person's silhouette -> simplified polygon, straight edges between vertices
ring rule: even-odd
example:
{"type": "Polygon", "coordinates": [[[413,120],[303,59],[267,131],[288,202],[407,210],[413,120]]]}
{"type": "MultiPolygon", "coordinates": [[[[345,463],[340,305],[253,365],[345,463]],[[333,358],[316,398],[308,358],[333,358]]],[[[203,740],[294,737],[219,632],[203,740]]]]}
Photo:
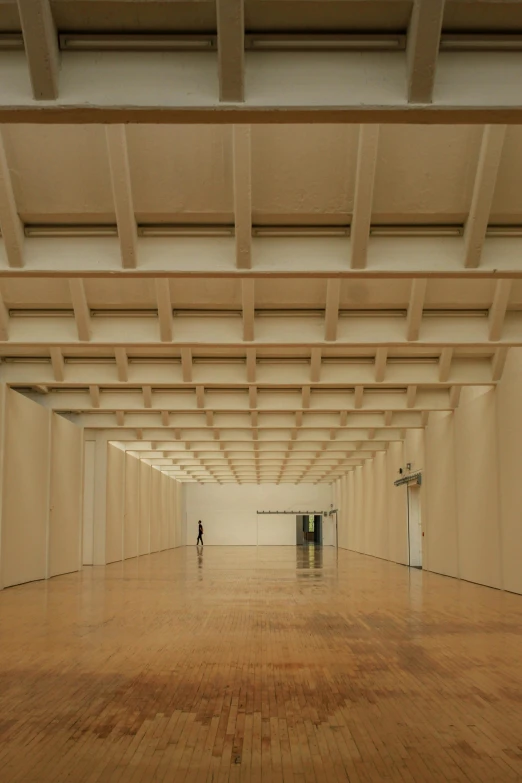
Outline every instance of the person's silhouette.
{"type": "Polygon", "coordinates": [[[203,526],[201,521],[199,521],[198,526],[198,530],[197,547],[201,541],[201,543],[202,547],[203,545],[203,537],[202,539],[203,533],[203,526]]]}

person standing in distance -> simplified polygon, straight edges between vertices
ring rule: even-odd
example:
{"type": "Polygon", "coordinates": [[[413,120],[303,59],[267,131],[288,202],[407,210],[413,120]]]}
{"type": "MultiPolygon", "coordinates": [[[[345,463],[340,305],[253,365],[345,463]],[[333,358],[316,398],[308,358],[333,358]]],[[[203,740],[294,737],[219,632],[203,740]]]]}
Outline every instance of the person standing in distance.
{"type": "Polygon", "coordinates": [[[202,539],[203,533],[203,526],[201,520],[198,523],[198,530],[197,547],[201,541],[201,545],[203,545],[203,537],[202,539]]]}

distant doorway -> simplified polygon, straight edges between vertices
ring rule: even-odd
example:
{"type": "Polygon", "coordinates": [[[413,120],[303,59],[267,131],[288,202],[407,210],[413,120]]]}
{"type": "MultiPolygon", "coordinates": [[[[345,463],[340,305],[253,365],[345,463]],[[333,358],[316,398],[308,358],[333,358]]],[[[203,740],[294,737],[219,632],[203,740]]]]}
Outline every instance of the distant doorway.
{"type": "Polygon", "coordinates": [[[407,486],[408,520],[408,535],[409,557],[409,566],[412,567],[422,569],[422,531],[421,516],[420,487],[417,485],[407,486]]]}
{"type": "Polygon", "coordinates": [[[307,545],[313,544],[322,545],[322,515],[303,515],[298,517],[297,518],[297,526],[299,535],[297,536],[296,541],[298,544],[307,545]]]}

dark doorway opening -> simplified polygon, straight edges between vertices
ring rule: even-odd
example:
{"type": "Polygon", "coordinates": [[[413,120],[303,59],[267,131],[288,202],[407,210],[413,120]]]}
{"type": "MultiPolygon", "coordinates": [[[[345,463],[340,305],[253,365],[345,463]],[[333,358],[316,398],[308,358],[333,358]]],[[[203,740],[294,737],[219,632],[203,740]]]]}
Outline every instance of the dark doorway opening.
{"type": "Polygon", "coordinates": [[[301,533],[297,537],[297,543],[300,543],[306,546],[311,544],[322,545],[322,515],[301,515],[297,520],[298,533],[301,533]]]}

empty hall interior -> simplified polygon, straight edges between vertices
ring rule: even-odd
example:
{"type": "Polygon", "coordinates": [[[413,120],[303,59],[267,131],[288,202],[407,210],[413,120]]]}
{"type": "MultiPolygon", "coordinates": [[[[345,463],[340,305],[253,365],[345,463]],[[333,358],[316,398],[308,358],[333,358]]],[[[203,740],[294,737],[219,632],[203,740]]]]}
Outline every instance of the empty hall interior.
{"type": "Polygon", "coordinates": [[[5,783],[446,783],[505,783],[522,780],[522,3],[503,0],[0,0],[0,782],[5,783]]]}

